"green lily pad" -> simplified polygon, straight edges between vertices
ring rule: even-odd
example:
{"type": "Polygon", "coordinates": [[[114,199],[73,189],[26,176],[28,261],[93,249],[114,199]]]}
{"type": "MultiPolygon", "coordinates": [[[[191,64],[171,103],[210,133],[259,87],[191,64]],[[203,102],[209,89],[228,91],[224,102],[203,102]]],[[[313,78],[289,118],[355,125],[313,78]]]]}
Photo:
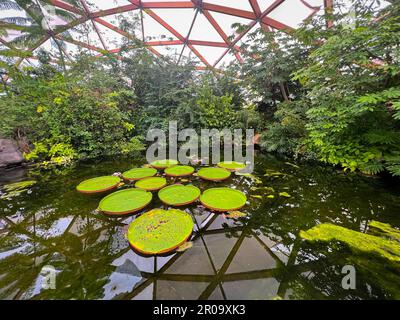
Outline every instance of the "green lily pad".
{"type": "Polygon", "coordinates": [[[147,168],[143,167],[145,168],[135,168],[125,172],[122,174],[122,178],[126,180],[133,181],[139,180],[145,178],[151,177],[157,174],[157,169],[153,168],[147,168]]]}
{"type": "Polygon", "coordinates": [[[131,189],[126,189],[115,192],[107,196],[100,201],[98,209],[102,212],[113,215],[120,215],[127,214],[139,211],[145,207],[151,202],[152,198],[152,194],[142,189],[130,188],[131,189]]]}
{"type": "Polygon", "coordinates": [[[229,178],[231,174],[231,172],[227,170],[220,168],[215,168],[210,167],[206,168],[203,168],[198,171],[197,175],[203,179],[213,181],[221,181],[229,178]]]}
{"type": "Polygon", "coordinates": [[[135,250],[144,254],[160,254],[169,252],[179,247],[187,241],[193,230],[194,224],[190,215],[183,211],[175,209],[166,210],[158,209],[154,209],[140,216],[131,223],[128,230],[128,239],[131,245],[135,250]]]}
{"type": "Polygon", "coordinates": [[[161,177],[149,177],[151,178],[147,178],[137,181],[135,184],[136,187],[142,189],[150,191],[153,191],[158,190],[166,186],[167,182],[165,178],[161,177]]]}
{"type": "Polygon", "coordinates": [[[280,196],[290,198],[291,196],[289,193],[285,192],[280,192],[279,194],[280,196]]]}
{"type": "Polygon", "coordinates": [[[177,165],[165,169],[164,173],[165,172],[167,176],[180,177],[187,176],[191,175],[194,171],[195,170],[192,166],[177,165]]]}
{"type": "Polygon", "coordinates": [[[238,190],[233,189],[229,188],[213,188],[205,191],[200,197],[200,202],[206,207],[213,210],[222,212],[229,211],[233,211],[238,210],[244,206],[247,200],[247,198],[245,194],[238,190]]]}
{"type": "Polygon", "coordinates": [[[80,183],[76,188],[78,192],[89,194],[97,193],[107,191],[115,188],[119,185],[120,181],[121,181],[119,177],[115,176],[101,176],[103,177],[98,177],[86,180],[80,183]]]}
{"type": "Polygon", "coordinates": [[[168,205],[175,206],[181,206],[185,205],[190,204],[197,200],[201,193],[200,189],[196,187],[191,185],[187,186],[177,184],[175,185],[167,186],[159,191],[158,194],[159,197],[162,202],[168,205]]]}
{"type": "Polygon", "coordinates": [[[155,168],[158,169],[164,169],[173,166],[177,165],[180,163],[176,160],[170,159],[167,159],[163,160],[157,160],[151,163],[150,165],[155,168]]]}
{"type": "Polygon", "coordinates": [[[220,162],[216,165],[219,167],[230,171],[235,171],[240,170],[245,168],[246,166],[244,163],[232,161],[226,161],[224,162],[220,162]]]}

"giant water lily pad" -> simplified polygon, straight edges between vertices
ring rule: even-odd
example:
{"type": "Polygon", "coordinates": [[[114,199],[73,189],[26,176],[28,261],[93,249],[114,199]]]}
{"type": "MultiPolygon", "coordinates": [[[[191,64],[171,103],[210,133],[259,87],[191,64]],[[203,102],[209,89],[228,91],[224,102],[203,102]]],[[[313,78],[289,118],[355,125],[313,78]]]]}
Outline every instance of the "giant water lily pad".
{"type": "Polygon", "coordinates": [[[131,223],[128,230],[128,239],[132,247],[136,250],[144,254],[160,254],[169,252],[177,248],[186,242],[192,233],[194,225],[193,221],[190,215],[183,211],[175,209],[166,210],[158,209],[154,209],[140,216],[131,223]]]}
{"type": "Polygon", "coordinates": [[[197,175],[203,179],[213,181],[221,181],[229,178],[231,174],[231,172],[227,170],[220,168],[215,168],[209,167],[207,168],[203,168],[198,171],[197,175]]]}
{"type": "Polygon", "coordinates": [[[149,177],[151,178],[147,178],[137,181],[134,185],[138,188],[150,191],[158,190],[166,186],[167,182],[165,178],[161,177],[149,177]]]}
{"type": "Polygon", "coordinates": [[[180,177],[187,176],[191,175],[194,171],[196,169],[192,168],[194,167],[181,165],[177,165],[165,169],[165,171],[164,171],[167,176],[180,177]]]}
{"type": "Polygon", "coordinates": [[[162,202],[168,205],[175,206],[180,206],[190,204],[197,200],[201,193],[200,189],[196,187],[191,185],[187,186],[178,184],[174,185],[168,186],[159,191],[158,194],[159,197],[162,202]]]}
{"type": "Polygon", "coordinates": [[[146,178],[151,177],[157,174],[157,169],[153,168],[149,168],[143,167],[145,168],[135,168],[125,172],[122,175],[123,179],[131,181],[134,181],[146,178]]]}
{"type": "Polygon", "coordinates": [[[244,206],[247,200],[247,198],[245,194],[238,190],[233,189],[229,188],[213,188],[205,191],[200,197],[200,202],[206,207],[213,210],[222,212],[229,211],[233,211],[238,210],[244,206]]]}
{"type": "Polygon", "coordinates": [[[227,161],[223,162],[219,162],[217,165],[218,167],[231,171],[236,171],[244,169],[246,166],[244,163],[232,161],[227,161]]]}
{"type": "Polygon", "coordinates": [[[130,188],[130,189],[121,190],[113,193],[107,196],[101,200],[99,206],[99,210],[107,214],[119,215],[132,213],[140,210],[147,206],[151,202],[152,198],[152,194],[151,193],[141,189],[130,188]]]}
{"type": "Polygon", "coordinates": [[[98,177],[86,180],[80,183],[76,188],[78,192],[89,194],[97,193],[107,191],[115,188],[119,185],[120,181],[121,181],[119,177],[115,176],[100,176],[102,177],[98,177]]]}
{"type": "Polygon", "coordinates": [[[157,160],[151,163],[150,165],[155,168],[158,169],[164,169],[173,166],[177,165],[180,163],[176,160],[170,159],[167,159],[163,160],[157,160]]]}

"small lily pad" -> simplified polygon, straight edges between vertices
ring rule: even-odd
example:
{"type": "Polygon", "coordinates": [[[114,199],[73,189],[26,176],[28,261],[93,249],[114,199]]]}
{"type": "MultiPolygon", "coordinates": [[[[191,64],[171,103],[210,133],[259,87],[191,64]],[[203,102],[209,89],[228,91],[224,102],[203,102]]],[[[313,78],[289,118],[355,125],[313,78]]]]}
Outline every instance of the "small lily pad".
{"type": "Polygon", "coordinates": [[[76,187],[77,191],[87,194],[99,193],[113,189],[117,187],[121,181],[119,177],[115,176],[100,176],[102,177],[98,177],[86,180],[82,182],[76,187]]]}
{"type": "Polygon", "coordinates": [[[158,190],[166,186],[167,182],[165,178],[161,177],[149,177],[151,178],[147,178],[140,180],[139,180],[135,183],[135,187],[149,191],[153,191],[158,190]]]}
{"type": "Polygon", "coordinates": [[[246,204],[247,198],[245,194],[241,191],[229,188],[213,188],[205,191],[200,197],[200,202],[206,207],[213,210],[222,212],[239,210],[241,208],[246,204]]]}
{"type": "Polygon", "coordinates": [[[157,160],[151,163],[150,165],[155,168],[158,169],[164,169],[173,166],[177,165],[180,163],[176,160],[170,159],[167,159],[163,160],[157,160]]]}
{"type": "Polygon", "coordinates": [[[175,206],[181,206],[190,204],[197,200],[201,193],[200,189],[196,187],[191,185],[187,186],[177,184],[175,185],[171,185],[164,188],[159,191],[158,194],[159,197],[162,202],[168,205],[175,206]]]}
{"type": "Polygon", "coordinates": [[[232,161],[227,161],[223,162],[219,162],[217,165],[218,167],[231,171],[236,171],[244,169],[246,166],[244,163],[232,161]]]}
{"type": "Polygon", "coordinates": [[[127,214],[139,211],[145,207],[151,202],[152,198],[152,194],[144,190],[133,188],[118,191],[111,194],[102,199],[99,204],[99,210],[107,214],[116,215],[120,215],[127,214]]]}
{"type": "Polygon", "coordinates": [[[127,171],[122,174],[122,178],[129,181],[135,181],[146,178],[151,177],[157,174],[157,169],[153,168],[148,168],[142,167],[144,168],[135,168],[127,171]]]}
{"type": "Polygon", "coordinates": [[[260,195],[251,195],[252,198],[262,199],[263,197],[260,195]]]}
{"type": "Polygon", "coordinates": [[[164,171],[167,176],[178,177],[188,176],[192,174],[193,173],[195,169],[193,167],[189,166],[180,165],[176,165],[165,169],[165,171],[164,171]]]}
{"type": "Polygon", "coordinates": [[[220,168],[215,168],[210,167],[206,168],[203,168],[198,171],[197,175],[203,179],[213,181],[221,181],[227,179],[231,176],[231,172],[227,170],[220,168]]]}
{"type": "Polygon", "coordinates": [[[132,247],[139,252],[150,255],[166,253],[172,251],[185,243],[188,239],[193,231],[194,225],[193,221],[190,215],[183,211],[175,209],[166,210],[158,209],[154,209],[140,216],[131,223],[128,230],[128,239],[132,247]]]}

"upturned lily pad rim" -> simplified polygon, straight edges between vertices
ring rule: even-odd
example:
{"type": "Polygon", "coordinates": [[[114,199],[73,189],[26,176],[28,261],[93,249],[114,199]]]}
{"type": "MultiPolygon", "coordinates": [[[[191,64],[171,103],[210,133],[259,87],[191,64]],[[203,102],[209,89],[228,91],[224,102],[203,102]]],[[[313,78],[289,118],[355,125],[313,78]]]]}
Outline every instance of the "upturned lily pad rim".
{"type": "Polygon", "coordinates": [[[204,191],[203,193],[200,197],[200,201],[203,206],[209,209],[219,212],[224,212],[235,211],[239,210],[245,206],[246,204],[247,199],[246,195],[242,192],[238,190],[226,187],[222,187],[220,188],[212,188],[204,191]],[[202,197],[208,193],[218,190],[221,190],[224,189],[228,192],[234,192],[240,195],[244,199],[243,204],[238,207],[224,208],[213,207],[213,206],[206,203],[202,200],[202,197]]]}
{"type": "Polygon", "coordinates": [[[144,255],[150,256],[166,254],[171,252],[178,248],[185,243],[186,243],[191,236],[193,232],[194,227],[194,223],[190,215],[184,211],[177,209],[164,210],[162,209],[154,209],[145,213],[137,218],[129,225],[128,234],[128,241],[131,247],[132,248],[136,251],[144,255]],[[155,211],[155,210],[159,210],[160,212],[164,212],[172,210],[179,212],[185,215],[190,218],[192,227],[191,228],[190,232],[184,238],[181,242],[170,247],[156,252],[152,251],[146,251],[139,248],[133,243],[129,237],[129,230],[133,224],[134,225],[139,219],[145,219],[148,214],[155,211]]]}
{"type": "Polygon", "coordinates": [[[155,191],[159,190],[163,188],[167,185],[167,181],[165,178],[161,177],[150,177],[142,179],[141,179],[137,181],[136,180],[135,187],[141,189],[148,191],[155,191]],[[140,184],[146,181],[150,180],[151,179],[153,180],[157,179],[164,182],[163,183],[163,184],[153,188],[145,188],[140,186],[140,184]]]}
{"type": "Polygon", "coordinates": [[[98,207],[98,210],[105,214],[110,215],[116,216],[125,215],[133,213],[140,211],[150,204],[152,200],[153,196],[152,193],[142,189],[132,188],[128,188],[130,189],[125,189],[118,191],[115,192],[109,195],[108,195],[101,200],[98,207]],[[112,211],[101,210],[101,204],[105,202],[108,199],[116,195],[127,192],[125,193],[132,192],[141,192],[149,194],[150,197],[147,203],[139,207],[133,208],[132,209],[120,212],[112,211]]]}
{"type": "Polygon", "coordinates": [[[94,194],[103,192],[111,190],[116,188],[121,183],[121,179],[119,177],[115,176],[102,176],[98,177],[92,178],[80,182],[76,188],[77,191],[84,194],[94,194]],[[106,177],[115,178],[115,183],[106,188],[91,190],[82,190],[78,188],[83,184],[97,179],[106,178],[106,177]]]}
{"type": "Polygon", "coordinates": [[[136,181],[147,178],[152,177],[158,173],[157,169],[153,168],[147,168],[144,167],[140,168],[134,168],[126,171],[122,173],[122,177],[124,180],[131,181],[136,181]],[[126,177],[126,174],[130,172],[137,171],[139,170],[146,171],[150,172],[146,176],[138,178],[132,178],[126,177]]]}
{"type": "Polygon", "coordinates": [[[186,165],[176,165],[169,167],[164,170],[164,171],[167,176],[176,177],[184,177],[192,175],[194,173],[195,169],[194,167],[186,165]],[[185,173],[181,174],[174,174],[168,171],[172,170],[175,168],[184,168],[182,167],[188,168],[190,172],[185,173]]]}
{"type": "Polygon", "coordinates": [[[201,178],[205,180],[211,181],[218,182],[229,179],[231,175],[231,172],[227,170],[222,168],[212,167],[204,167],[206,168],[201,168],[197,173],[197,175],[201,178]],[[227,176],[223,178],[212,178],[206,175],[202,174],[202,171],[211,170],[209,169],[216,170],[220,170],[221,172],[223,171],[227,173],[227,176]]]}
{"type": "Polygon", "coordinates": [[[159,198],[164,204],[172,206],[183,206],[191,204],[198,200],[201,194],[201,190],[198,187],[191,185],[173,184],[175,185],[170,185],[165,187],[158,191],[158,196],[159,198]],[[176,188],[182,188],[180,187],[190,188],[194,190],[198,191],[198,195],[190,201],[189,201],[182,203],[176,203],[168,202],[168,200],[162,199],[160,195],[160,193],[161,193],[166,190],[176,188]]]}
{"type": "Polygon", "coordinates": [[[161,160],[157,160],[150,163],[151,166],[157,169],[163,169],[174,166],[179,164],[179,161],[172,159],[165,159],[161,160]],[[157,162],[163,162],[161,161],[170,162],[170,164],[157,164],[157,162]]]}
{"type": "Polygon", "coordinates": [[[224,162],[220,162],[216,165],[220,168],[222,168],[229,171],[233,172],[241,170],[245,168],[246,168],[246,164],[241,162],[231,161],[222,161],[224,162]],[[236,166],[233,168],[231,168],[226,165],[228,164],[233,164],[236,166]]]}

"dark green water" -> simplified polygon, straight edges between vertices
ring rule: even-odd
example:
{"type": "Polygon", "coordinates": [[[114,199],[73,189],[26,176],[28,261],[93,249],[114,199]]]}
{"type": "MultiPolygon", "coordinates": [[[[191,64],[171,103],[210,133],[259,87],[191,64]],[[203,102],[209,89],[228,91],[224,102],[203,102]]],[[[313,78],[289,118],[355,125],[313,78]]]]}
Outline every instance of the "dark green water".
{"type": "MultiPolygon", "coordinates": [[[[210,212],[198,205],[188,206],[184,209],[191,213],[196,222],[193,237],[193,247],[184,252],[160,257],[143,257],[131,250],[124,236],[127,226],[136,216],[118,218],[105,216],[95,211],[102,196],[87,196],[76,193],[75,188],[80,181],[88,178],[120,172],[144,164],[146,160],[119,160],[85,163],[66,169],[41,172],[34,170],[17,170],[0,174],[0,184],[32,179],[38,182],[27,191],[6,200],[4,192],[0,205],[0,299],[7,299],[206,299],[275,299],[279,296],[284,299],[391,299],[400,294],[399,283],[392,283],[387,287],[385,262],[379,261],[372,272],[356,266],[356,290],[342,289],[342,268],[353,257],[349,250],[338,244],[310,244],[300,240],[298,233],[323,222],[330,222],[363,232],[371,219],[389,223],[394,227],[400,227],[400,186],[394,181],[343,174],[332,169],[308,165],[296,167],[274,157],[259,154],[256,158],[255,175],[263,181],[260,186],[251,177],[234,176],[222,183],[207,183],[193,176],[192,182],[203,190],[215,186],[232,186],[248,194],[248,204],[242,211],[248,214],[247,218],[237,221],[226,219],[223,215],[210,212]],[[48,264],[57,270],[56,289],[43,289],[41,270],[48,264]],[[274,199],[267,198],[265,191],[252,188],[266,186],[275,188],[274,199]],[[285,175],[264,176],[267,170],[278,171],[285,175]],[[290,198],[279,196],[279,192],[289,192],[290,198]],[[261,199],[250,195],[262,195],[261,199]]],[[[163,207],[155,194],[150,208],[163,207]]],[[[374,258],[370,256],[369,261],[374,264],[374,258]]]]}

